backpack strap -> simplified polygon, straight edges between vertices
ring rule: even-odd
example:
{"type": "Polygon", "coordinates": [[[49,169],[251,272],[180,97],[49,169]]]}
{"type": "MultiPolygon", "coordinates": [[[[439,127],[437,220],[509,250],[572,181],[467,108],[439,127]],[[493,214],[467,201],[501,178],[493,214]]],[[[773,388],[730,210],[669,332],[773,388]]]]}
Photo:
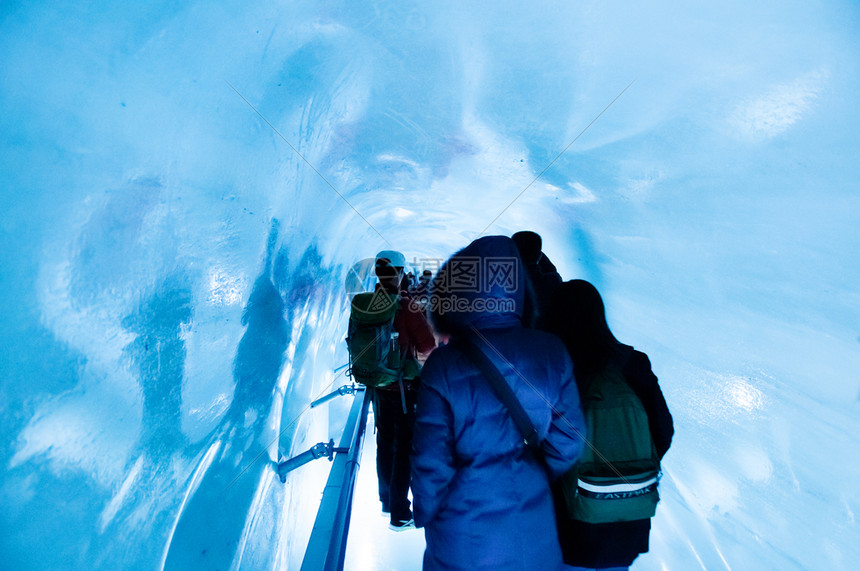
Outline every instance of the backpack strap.
{"type": "MultiPolygon", "coordinates": [[[[406,362],[409,356],[411,347],[411,343],[407,343],[407,347],[405,351],[401,351],[399,344],[399,331],[398,333],[398,341],[395,345],[400,355],[400,365],[398,370],[397,379],[401,401],[402,410],[404,415],[408,414],[405,396],[405,391],[403,378],[406,362]]],[[[392,325],[400,308],[401,302],[401,298],[398,294],[396,301],[397,307],[392,318],[392,325]]]]}
{"type": "Polygon", "coordinates": [[[403,374],[405,367],[406,357],[401,354],[401,362],[400,367],[398,371],[398,378],[397,383],[398,383],[401,400],[402,410],[404,415],[408,414],[406,401],[405,396],[405,391],[403,378],[403,374]]]}
{"type": "Polygon", "coordinates": [[[540,463],[544,463],[540,439],[533,424],[508,383],[498,368],[472,338],[463,336],[454,343],[481,372],[488,381],[495,395],[507,409],[522,435],[525,445],[533,453],[540,463]]]}

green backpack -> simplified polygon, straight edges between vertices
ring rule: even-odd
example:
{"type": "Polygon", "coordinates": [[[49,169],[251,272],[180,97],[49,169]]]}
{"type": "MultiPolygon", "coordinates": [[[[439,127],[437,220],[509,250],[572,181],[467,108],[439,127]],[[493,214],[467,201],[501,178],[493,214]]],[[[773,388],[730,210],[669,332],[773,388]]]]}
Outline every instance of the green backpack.
{"type": "Polygon", "coordinates": [[[397,341],[397,334],[394,328],[394,318],[400,302],[399,296],[381,291],[356,294],[352,301],[347,336],[346,340],[350,359],[350,373],[355,381],[369,387],[383,387],[394,383],[401,379],[403,374],[403,360],[397,341]]]}
{"type": "Polygon", "coordinates": [[[657,487],[660,475],[660,463],[650,431],[648,417],[643,405],[626,380],[622,372],[631,350],[619,361],[613,362],[592,378],[583,394],[583,402],[588,438],[583,455],[575,466],[562,477],[561,485],[568,516],[572,519],[588,523],[605,523],[646,519],[654,516],[659,498],[657,487]]]}

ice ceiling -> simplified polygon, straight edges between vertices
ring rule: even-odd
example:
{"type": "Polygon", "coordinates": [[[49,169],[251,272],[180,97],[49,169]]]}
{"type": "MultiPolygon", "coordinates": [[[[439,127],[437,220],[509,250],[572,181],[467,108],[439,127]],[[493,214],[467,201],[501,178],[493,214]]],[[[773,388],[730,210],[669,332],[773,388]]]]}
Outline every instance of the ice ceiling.
{"type": "Polygon", "coordinates": [[[384,248],[397,247],[416,263],[443,258],[481,234],[536,229],[565,279],[588,278],[603,292],[615,335],[649,354],[673,412],[678,436],[664,463],[663,497],[642,569],[853,568],[859,557],[860,453],[860,230],[858,5],[848,2],[472,2],[371,2],[5,2],[0,9],[0,190],[2,197],[0,377],[0,558],[9,569],[297,568],[328,466],[311,464],[281,487],[269,462],[337,434],[345,408],[307,411],[309,401],[343,381],[332,371],[345,360],[345,278],[351,264],[384,248]]]}

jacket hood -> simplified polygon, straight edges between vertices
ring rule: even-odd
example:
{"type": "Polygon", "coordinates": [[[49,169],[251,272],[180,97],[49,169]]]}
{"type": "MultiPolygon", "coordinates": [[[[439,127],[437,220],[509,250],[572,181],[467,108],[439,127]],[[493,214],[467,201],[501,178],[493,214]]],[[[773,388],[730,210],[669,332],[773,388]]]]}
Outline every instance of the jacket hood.
{"type": "Polygon", "coordinates": [[[450,334],[471,327],[478,329],[514,326],[521,323],[525,311],[526,285],[524,270],[516,245],[510,238],[503,236],[488,236],[477,239],[451,257],[441,268],[432,284],[431,303],[431,318],[437,331],[450,334]]]}

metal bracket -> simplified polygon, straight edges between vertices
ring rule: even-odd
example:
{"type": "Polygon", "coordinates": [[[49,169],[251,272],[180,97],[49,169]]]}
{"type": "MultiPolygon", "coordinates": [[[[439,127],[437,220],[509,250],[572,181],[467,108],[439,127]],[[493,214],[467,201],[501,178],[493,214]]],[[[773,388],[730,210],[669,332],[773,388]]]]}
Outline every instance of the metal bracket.
{"type": "Polygon", "coordinates": [[[349,385],[344,385],[332,392],[310,403],[310,407],[313,408],[338,396],[353,394],[359,389],[354,383],[349,385]]]}
{"type": "Polygon", "coordinates": [[[338,367],[333,370],[334,373],[337,373],[342,370],[349,366],[349,362],[348,362],[338,367]]]}
{"type": "Polygon", "coordinates": [[[334,446],[334,440],[330,439],[329,443],[321,442],[313,446],[307,451],[287,460],[281,461],[277,464],[277,470],[279,478],[282,483],[286,483],[286,475],[293,470],[313,460],[325,457],[332,461],[335,452],[342,453],[349,452],[349,448],[337,447],[334,446]]]}

